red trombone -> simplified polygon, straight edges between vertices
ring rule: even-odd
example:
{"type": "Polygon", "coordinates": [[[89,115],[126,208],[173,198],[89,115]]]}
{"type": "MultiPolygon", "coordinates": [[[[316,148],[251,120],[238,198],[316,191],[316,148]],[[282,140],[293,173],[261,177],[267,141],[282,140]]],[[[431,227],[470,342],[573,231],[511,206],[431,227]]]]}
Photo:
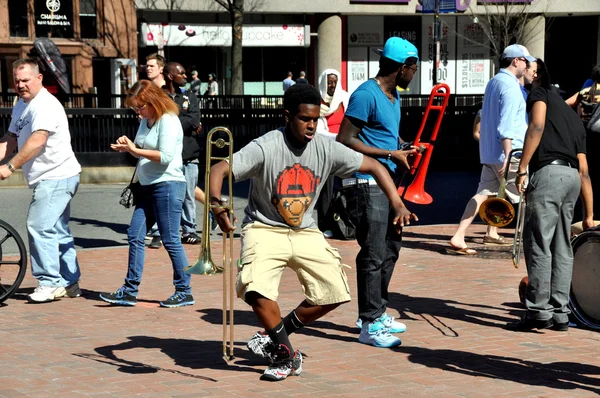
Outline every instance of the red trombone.
{"type": "Polygon", "coordinates": [[[397,191],[403,199],[418,204],[429,204],[433,202],[433,198],[424,189],[425,180],[432,153],[442,120],[450,95],[450,89],[447,84],[441,83],[433,87],[429,99],[419,130],[414,140],[413,145],[422,149],[416,153],[409,173],[415,176],[408,187],[400,186],[397,191]],[[421,136],[423,132],[429,115],[431,110],[438,111],[436,122],[428,142],[421,142],[421,136]]]}

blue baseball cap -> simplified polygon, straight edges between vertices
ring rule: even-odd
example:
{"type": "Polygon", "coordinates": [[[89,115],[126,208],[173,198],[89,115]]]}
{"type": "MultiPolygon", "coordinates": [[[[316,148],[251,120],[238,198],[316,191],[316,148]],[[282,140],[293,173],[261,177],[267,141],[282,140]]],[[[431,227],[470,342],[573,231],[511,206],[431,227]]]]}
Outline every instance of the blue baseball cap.
{"type": "Polygon", "coordinates": [[[535,62],[536,58],[530,55],[530,54],[526,47],[518,44],[513,44],[505,48],[502,55],[502,58],[524,58],[530,62],[535,62]]]}
{"type": "Polygon", "coordinates": [[[418,51],[416,47],[410,42],[406,40],[399,37],[390,37],[386,42],[383,49],[376,49],[372,50],[381,56],[402,64],[405,63],[406,59],[412,57],[418,58],[418,51]]]}

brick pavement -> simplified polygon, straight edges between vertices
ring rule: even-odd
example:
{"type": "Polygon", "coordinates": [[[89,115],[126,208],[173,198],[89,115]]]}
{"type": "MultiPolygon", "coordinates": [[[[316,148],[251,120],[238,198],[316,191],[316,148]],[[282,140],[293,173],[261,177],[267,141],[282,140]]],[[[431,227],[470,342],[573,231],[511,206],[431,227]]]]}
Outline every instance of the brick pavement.
{"type": "MultiPolygon", "coordinates": [[[[264,365],[246,350],[245,341],[259,327],[248,306],[237,299],[235,352],[236,358],[229,366],[221,358],[221,323],[222,279],[217,276],[193,276],[193,289],[196,306],[176,309],[160,309],[157,302],[172,294],[171,271],[165,250],[147,251],[146,268],[140,291],[140,302],[136,308],[111,307],[98,299],[98,292],[112,291],[120,286],[125,272],[127,248],[116,248],[79,251],[83,272],[82,287],[85,297],[35,305],[26,303],[24,294],[31,292],[35,284],[29,273],[16,297],[9,300],[0,309],[0,397],[141,396],[145,397],[258,396],[425,396],[429,397],[532,396],[596,396],[600,391],[600,333],[572,328],[567,332],[514,333],[502,327],[521,313],[516,286],[526,271],[514,269],[506,252],[488,251],[478,258],[441,254],[455,226],[417,226],[406,230],[405,241],[391,286],[390,314],[400,315],[409,328],[401,337],[404,344],[396,349],[378,349],[357,343],[358,331],[353,325],[356,317],[356,302],[349,303],[292,337],[293,344],[307,354],[303,374],[280,383],[258,381],[264,365]]],[[[303,298],[294,275],[287,271],[282,281],[280,303],[285,314],[303,298]]],[[[331,241],[339,249],[346,263],[353,267],[358,245],[354,242],[331,241]]],[[[348,272],[353,298],[356,290],[355,275],[353,268],[348,272]]],[[[191,262],[197,257],[198,247],[186,246],[191,262]]],[[[480,225],[473,228],[474,236],[481,237],[485,227],[480,225]]],[[[213,244],[213,257],[219,259],[219,244],[213,244]]],[[[476,241],[470,243],[474,248],[483,249],[476,241]]]]}

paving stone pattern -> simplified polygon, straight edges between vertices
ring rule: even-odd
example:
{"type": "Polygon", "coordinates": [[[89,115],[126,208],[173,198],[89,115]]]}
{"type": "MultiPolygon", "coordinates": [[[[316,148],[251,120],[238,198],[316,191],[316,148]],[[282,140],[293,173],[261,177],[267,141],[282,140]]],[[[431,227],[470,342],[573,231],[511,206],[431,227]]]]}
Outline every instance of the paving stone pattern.
{"type": "MultiPolygon", "coordinates": [[[[159,308],[158,302],[172,294],[172,273],[166,250],[148,250],[138,306],[131,308],[109,306],[98,298],[98,293],[115,290],[121,286],[125,273],[127,248],[81,250],[78,255],[83,271],[81,286],[85,297],[42,304],[28,304],[24,298],[36,285],[29,273],[17,295],[0,308],[0,397],[78,397],[83,396],[198,397],[211,396],[256,397],[341,397],[362,396],[471,397],[492,396],[557,397],[591,397],[600,394],[600,333],[572,327],[567,333],[553,331],[518,333],[505,330],[505,324],[523,314],[516,289],[526,270],[514,268],[506,253],[500,258],[480,258],[442,254],[455,226],[437,226],[407,227],[404,244],[391,285],[389,312],[407,324],[408,330],[400,336],[404,344],[394,349],[380,349],[357,343],[356,301],[347,304],[291,337],[293,345],[305,353],[304,372],[300,375],[275,384],[258,380],[265,364],[248,352],[245,342],[259,327],[249,307],[240,300],[235,301],[235,359],[228,365],[222,358],[222,279],[218,276],[193,276],[193,290],[196,306],[171,309],[159,308]]],[[[284,315],[301,301],[302,293],[294,273],[286,271],[281,284],[280,305],[284,315]]],[[[350,267],[348,273],[352,296],[356,297],[354,261],[359,246],[354,242],[332,241],[350,267]]],[[[469,244],[477,250],[485,227],[480,225],[471,230],[476,239],[469,244]]],[[[193,262],[198,254],[199,246],[186,246],[188,257],[193,262]]],[[[218,241],[213,243],[213,257],[219,260],[221,247],[218,241]]],[[[235,240],[236,254],[240,244],[235,240]]]]}

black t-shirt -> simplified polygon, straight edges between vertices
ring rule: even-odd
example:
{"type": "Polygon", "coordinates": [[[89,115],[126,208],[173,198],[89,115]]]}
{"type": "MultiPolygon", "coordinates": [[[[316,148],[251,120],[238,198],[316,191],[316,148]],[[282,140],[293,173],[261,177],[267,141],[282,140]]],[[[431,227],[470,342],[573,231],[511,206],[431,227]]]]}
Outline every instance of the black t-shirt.
{"type": "Polygon", "coordinates": [[[583,124],[580,118],[565,102],[562,98],[553,91],[545,89],[540,87],[536,87],[530,92],[527,103],[527,111],[530,112],[535,102],[540,101],[544,102],[547,106],[545,126],[543,134],[538,147],[531,160],[529,166],[531,174],[555,160],[563,160],[568,162],[578,168],[579,164],[577,154],[582,153],[586,153],[586,132],[583,124]]]}

